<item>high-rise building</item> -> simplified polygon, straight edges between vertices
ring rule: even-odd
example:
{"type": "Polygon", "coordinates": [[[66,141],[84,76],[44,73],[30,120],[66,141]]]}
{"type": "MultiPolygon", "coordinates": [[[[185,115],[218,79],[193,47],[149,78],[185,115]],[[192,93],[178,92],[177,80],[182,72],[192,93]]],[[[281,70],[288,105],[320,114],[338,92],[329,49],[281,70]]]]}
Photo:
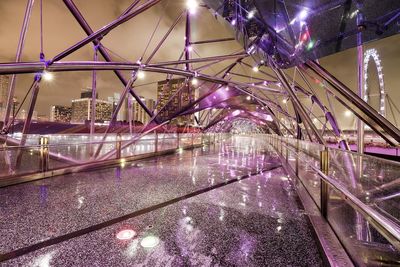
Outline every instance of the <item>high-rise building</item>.
{"type": "MultiPolygon", "coordinates": [[[[114,93],[113,96],[109,97],[108,96],[108,101],[113,103],[113,113],[116,108],[119,101],[120,101],[121,95],[120,93],[114,93]]],[[[126,117],[126,105],[122,105],[117,115],[117,121],[122,121],[127,120],[126,117]]],[[[126,104],[126,101],[125,102],[126,104]]]]}
{"type": "MultiPolygon", "coordinates": [[[[167,104],[170,98],[172,98],[171,102],[161,111],[158,117],[161,121],[165,121],[175,114],[184,107],[188,105],[192,101],[194,101],[195,97],[195,91],[193,87],[185,78],[181,78],[177,79],[173,79],[161,81],[158,82],[157,93],[157,99],[158,103],[156,109],[159,110],[167,104]]],[[[192,115],[179,116],[181,117],[176,119],[176,123],[180,125],[193,124],[194,119],[192,115]]]]}
{"type": "Polygon", "coordinates": [[[3,120],[5,110],[7,101],[8,93],[9,82],[10,76],[2,75],[0,75],[0,120],[3,120]]]}
{"type": "MultiPolygon", "coordinates": [[[[27,111],[23,109],[22,109],[16,117],[16,119],[23,120],[25,120],[27,117],[27,111]]],[[[32,118],[31,119],[35,121],[38,120],[38,115],[36,110],[34,110],[32,114],[32,118]]]]}
{"type": "Polygon", "coordinates": [[[50,107],[50,121],[53,122],[62,122],[69,123],[71,120],[72,112],[72,108],[70,107],[63,106],[59,105],[55,105],[50,107]]]}
{"type": "MultiPolygon", "coordinates": [[[[83,98],[72,100],[71,123],[83,123],[86,121],[91,119],[91,114],[92,98],[83,98]]],[[[100,100],[96,99],[95,118],[95,122],[103,122],[110,121],[111,119],[113,107],[113,103],[108,101],[100,100]]]]}
{"type": "MultiPolygon", "coordinates": [[[[82,89],[81,92],[81,97],[79,98],[92,98],[92,89],[90,88],[84,88],[86,89],[82,89]]],[[[96,99],[98,98],[98,94],[96,91],[96,99]]]]}
{"type": "MultiPolygon", "coordinates": [[[[139,122],[143,124],[147,124],[150,120],[150,117],[140,105],[137,101],[130,96],[129,96],[132,106],[132,120],[135,122],[139,122]]],[[[141,101],[147,106],[149,110],[154,110],[155,104],[155,100],[151,99],[145,99],[144,97],[140,97],[141,101]]],[[[126,111],[126,115],[128,122],[129,120],[129,100],[127,103],[126,111]]]]}

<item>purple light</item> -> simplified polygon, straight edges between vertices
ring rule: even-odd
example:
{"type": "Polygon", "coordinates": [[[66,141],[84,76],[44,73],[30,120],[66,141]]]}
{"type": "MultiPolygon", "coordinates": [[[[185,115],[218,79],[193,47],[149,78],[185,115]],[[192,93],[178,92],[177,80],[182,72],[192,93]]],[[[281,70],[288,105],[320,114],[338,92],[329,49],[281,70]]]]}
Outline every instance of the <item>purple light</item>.
{"type": "Polygon", "coordinates": [[[303,9],[298,15],[298,19],[301,21],[303,21],[307,18],[309,14],[307,10],[305,9],[303,9]]]}
{"type": "Polygon", "coordinates": [[[231,22],[231,25],[234,26],[235,26],[237,21],[235,20],[237,19],[233,19],[231,22]]]}

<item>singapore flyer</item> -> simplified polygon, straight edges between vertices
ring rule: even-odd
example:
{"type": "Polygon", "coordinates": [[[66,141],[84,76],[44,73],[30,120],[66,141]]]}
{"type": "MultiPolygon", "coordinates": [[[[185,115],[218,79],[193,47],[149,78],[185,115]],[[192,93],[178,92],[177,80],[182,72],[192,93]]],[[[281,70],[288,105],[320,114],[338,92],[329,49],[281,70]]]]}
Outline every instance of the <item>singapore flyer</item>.
{"type": "Polygon", "coordinates": [[[375,63],[377,70],[379,85],[379,99],[380,97],[379,106],[379,113],[383,116],[385,117],[386,113],[385,106],[385,94],[384,79],[383,70],[379,56],[379,55],[376,49],[370,49],[364,52],[364,101],[368,102],[370,95],[368,84],[368,70],[369,62],[372,58],[375,63]]]}

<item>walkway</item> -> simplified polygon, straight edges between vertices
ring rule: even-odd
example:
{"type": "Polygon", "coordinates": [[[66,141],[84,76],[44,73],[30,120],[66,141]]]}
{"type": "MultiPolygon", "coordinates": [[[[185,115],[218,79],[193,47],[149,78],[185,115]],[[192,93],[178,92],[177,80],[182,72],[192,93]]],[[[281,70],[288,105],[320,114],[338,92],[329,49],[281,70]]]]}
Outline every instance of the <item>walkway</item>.
{"type": "Polygon", "coordinates": [[[58,266],[62,265],[75,266],[291,266],[321,266],[322,262],[306,216],[299,204],[296,193],[280,166],[278,159],[264,144],[248,137],[236,137],[220,146],[198,149],[153,159],[124,164],[120,167],[57,177],[0,189],[0,248],[3,259],[8,258],[1,266],[58,266]]]}

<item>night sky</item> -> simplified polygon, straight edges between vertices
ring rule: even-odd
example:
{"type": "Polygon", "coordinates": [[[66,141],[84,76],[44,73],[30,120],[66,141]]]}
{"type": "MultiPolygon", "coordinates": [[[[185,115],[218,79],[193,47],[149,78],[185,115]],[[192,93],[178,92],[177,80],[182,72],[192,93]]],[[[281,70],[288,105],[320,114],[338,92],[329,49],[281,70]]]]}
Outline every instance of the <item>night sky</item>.
{"type": "MultiPolygon", "coordinates": [[[[185,6],[183,0],[166,0],[161,3],[110,32],[101,42],[111,50],[115,61],[128,61],[136,62],[144,52],[150,37],[161,16],[160,24],[153,39],[148,48],[144,58],[149,55],[155,46],[185,6]]],[[[44,52],[48,60],[86,36],[61,0],[44,0],[44,52]]],[[[71,99],[79,98],[80,89],[91,86],[91,72],[57,73],[53,81],[49,82],[42,82],[37,107],[38,114],[49,115],[50,105],[58,104],[63,105],[70,105],[71,99]]],[[[26,4],[26,0],[0,0],[0,62],[11,62],[15,60],[15,54],[26,4]]],[[[366,44],[367,48],[376,48],[381,56],[386,88],[389,95],[396,103],[400,101],[400,80],[399,76],[400,54],[400,37],[396,35],[377,42],[366,44]]],[[[93,30],[97,30],[119,16],[132,1],[128,0],[112,0],[107,1],[89,0],[76,0],[75,3],[91,26],[93,30]]],[[[356,86],[356,52],[354,48],[322,59],[321,64],[335,75],[351,88],[355,90],[356,86]]],[[[232,33],[221,18],[215,19],[209,11],[203,10],[195,15],[192,24],[192,40],[201,40],[228,37],[232,37],[232,33]]],[[[22,61],[38,61],[40,52],[40,14],[39,1],[36,1],[33,12],[23,53],[22,61]]],[[[157,62],[178,59],[184,46],[184,18],[163,46],[152,62],[157,62]]],[[[99,98],[105,99],[114,93],[122,91],[122,85],[112,72],[98,72],[98,83],[99,98]]],[[[201,57],[233,53],[240,50],[241,46],[234,41],[221,44],[195,46],[195,50],[201,57]]],[[[19,99],[23,98],[33,78],[33,74],[18,75],[16,95],[19,99]]],[[[93,48],[91,43],[63,60],[93,60],[93,48]]],[[[342,127],[349,128],[354,124],[354,119],[343,116],[345,108],[335,105],[337,116],[342,127]]],[[[156,99],[156,83],[146,86],[139,86],[136,90],[139,95],[156,99]]],[[[147,74],[145,79],[136,83],[141,84],[163,80],[165,76],[157,74],[147,74]]],[[[370,73],[370,86],[373,92],[377,92],[377,84],[376,73],[374,69],[370,73]]],[[[226,61],[226,64],[217,64],[206,73],[211,75],[233,61],[226,61]]],[[[377,101],[373,100],[372,105],[377,108],[377,101]]],[[[389,111],[389,120],[394,121],[389,111]]],[[[194,52],[192,57],[199,57],[194,52]]],[[[130,77],[128,72],[125,77],[130,77]]]]}

